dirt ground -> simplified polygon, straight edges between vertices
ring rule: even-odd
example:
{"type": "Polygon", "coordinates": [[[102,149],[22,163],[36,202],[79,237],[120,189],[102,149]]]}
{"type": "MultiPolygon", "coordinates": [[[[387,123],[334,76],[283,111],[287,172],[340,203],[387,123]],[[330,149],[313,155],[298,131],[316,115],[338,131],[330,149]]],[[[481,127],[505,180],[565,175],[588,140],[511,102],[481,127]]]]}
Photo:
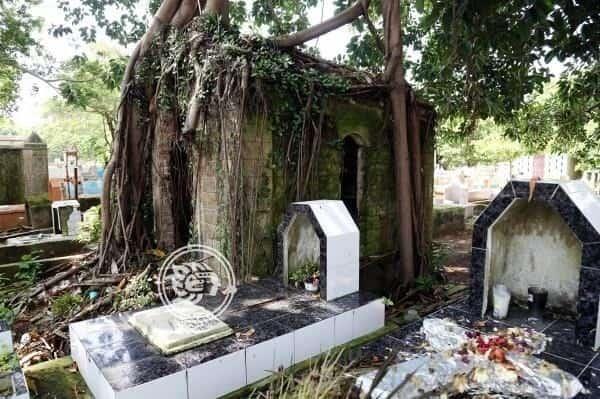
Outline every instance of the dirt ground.
{"type": "Polygon", "coordinates": [[[471,252],[472,232],[468,230],[443,235],[435,239],[435,241],[445,244],[449,249],[449,253],[443,269],[448,282],[464,284],[468,284],[469,280],[469,273],[471,258],[471,252]]]}

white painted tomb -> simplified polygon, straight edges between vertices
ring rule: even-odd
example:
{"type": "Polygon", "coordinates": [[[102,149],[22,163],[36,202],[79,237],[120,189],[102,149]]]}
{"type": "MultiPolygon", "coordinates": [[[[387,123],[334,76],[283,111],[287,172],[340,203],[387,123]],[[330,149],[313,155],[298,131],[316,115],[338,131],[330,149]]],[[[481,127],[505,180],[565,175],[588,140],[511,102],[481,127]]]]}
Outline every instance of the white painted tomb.
{"type": "MultiPolygon", "coordinates": [[[[348,212],[340,201],[316,201],[291,205],[307,210],[317,223],[310,223],[316,234],[327,239],[325,248],[319,238],[319,260],[327,258],[321,265],[324,288],[319,296],[286,286],[282,277],[257,280],[239,286],[228,309],[218,319],[235,333],[170,355],[165,354],[165,348],[176,348],[190,337],[173,329],[175,339],[171,340],[161,308],[131,314],[110,316],[70,324],[71,354],[89,388],[97,399],[212,399],[228,394],[271,375],[277,371],[320,355],[332,349],[384,327],[385,321],[385,306],[382,298],[358,290],[359,233],[348,212]]],[[[288,213],[287,228],[294,215],[288,213]]]]}

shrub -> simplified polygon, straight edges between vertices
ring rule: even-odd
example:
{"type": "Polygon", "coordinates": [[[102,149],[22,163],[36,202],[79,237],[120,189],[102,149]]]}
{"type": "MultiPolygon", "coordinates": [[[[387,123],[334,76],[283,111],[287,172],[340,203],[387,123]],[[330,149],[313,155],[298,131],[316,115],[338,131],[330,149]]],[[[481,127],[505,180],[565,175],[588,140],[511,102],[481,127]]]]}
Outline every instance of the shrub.
{"type": "Polygon", "coordinates": [[[54,315],[58,317],[62,317],[67,316],[78,310],[83,302],[83,297],[77,294],[66,293],[54,299],[51,306],[51,310],[54,315]]]}
{"type": "Polygon", "coordinates": [[[42,264],[38,261],[40,252],[36,251],[31,253],[32,254],[23,255],[20,260],[18,266],[18,270],[15,276],[18,279],[23,280],[31,284],[33,284],[37,282],[41,273],[42,264]]]}
{"type": "Polygon", "coordinates": [[[318,276],[319,270],[319,264],[314,262],[309,261],[303,264],[297,268],[290,274],[289,279],[293,284],[300,285],[309,278],[313,276],[318,276]]]}
{"type": "Polygon", "coordinates": [[[12,352],[12,348],[6,348],[0,347],[0,374],[9,373],[18,368],[19,364],[17,356],[12,352]]]}
{"type": "Polygon", "coordinates": [[[100,239],[101,231],[101,227],[100,206],[95,206],[87,210],[84,214],[84,219],[80,226],[80,230],[79,234],[77,238],[80,241],[88,244],[98,242],[100,239]]]}

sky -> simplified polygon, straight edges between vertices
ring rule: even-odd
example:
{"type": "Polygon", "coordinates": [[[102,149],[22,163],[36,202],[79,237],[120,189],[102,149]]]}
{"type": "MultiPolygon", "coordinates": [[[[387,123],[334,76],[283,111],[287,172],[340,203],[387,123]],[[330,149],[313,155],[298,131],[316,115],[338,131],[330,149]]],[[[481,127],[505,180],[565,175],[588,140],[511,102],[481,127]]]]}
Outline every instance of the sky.
{"type": "MultiPolygon", "coordinates": [[[[61,23],[62,13],[57,6],[57,0],[44,0],[41,4],[33,9],[33,14],[44,19],[44,25],[38,35],[38,39],[44,48],[50,53],[57,63],[62,63],[85,51],[87,46],[75,35],[58,38],[52,36],[47,32],[51,25],[61,23]]],[[[21,81],[20,98],[17,104],[17,110],[12,116],[13,121],[20,129],[31,129],[39,125],[43,118],[43,104],[57,94],[55,90],[26,74],[21,81]]],[[[345,26],[307,44],[316,45],[324,58],[331,59],[345,52],[346,45],[351,35],[351,27],[345,26]]],[[[317,7],[311,10],[309,16],[311,23],[315,23],[334,15],[333,1],[323,0],[322,7],[317,7]]],[[[110,40],[99,35],[100,41],[108,41],[110,40]]]]}
{"type": "MultiPolygon", "coordinates": [[[[33,9],[34,14],[44,19],[45,24],[38,35],[39,41],[55,59],[57,63],[65,62],[75,55],[80,54],[86,50],[87,46],[75,35],[57,38],[47,33],[50,26],[61,22],[62,14],[57,5],[57,0],[43,0],[41,4],[33,9]]],[[[17,104],[17,110],[11,117],[18,128],[31,129],[39,125],[43,118],[43,104],[57,94],[54,90],[38,80],[26,74],[21,82],[20,99],[17,104]]],[[[344,26],[308,43],[309,46],[315,46],[319,49],[321,56],[327,59],[333,59],[337,56],[345,53],[346,46],[352,33],[352,27],[344,26]]],[[[322,0],[320,6],[310,9],[309,18],[312,24],[317,23],[334,15],[335,10],[332,0],[322,0]]],[[[553,62],[547,66],[554,75],[558,76],[563,69],[562,63],[553,62]]],[[[109,43],[113,46],[119,45],[102,36],[99,29],[98,40],[109,43]]],[[[141,3],[140,7],[147,8],[147,3],[141,3]]],[[[122,49],[126,53],[128,49],[122,49]]]]}

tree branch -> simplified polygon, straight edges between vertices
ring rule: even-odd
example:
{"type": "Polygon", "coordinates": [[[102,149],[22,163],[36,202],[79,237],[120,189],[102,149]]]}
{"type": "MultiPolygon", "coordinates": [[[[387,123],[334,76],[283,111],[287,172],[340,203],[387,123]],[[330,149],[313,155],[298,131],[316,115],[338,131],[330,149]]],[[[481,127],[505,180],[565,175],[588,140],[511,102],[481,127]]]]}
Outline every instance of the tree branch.
{"type": "Polygon", "coordinates": [[[370,32],[374,38],[376,42],[378,49],[382,52],[380,53],[385,54],[385,46],[376,28],[373,23],[368,14],[368,9],[364,9],[364,17],[370,32]]]}
{"type": "Polygon", "coordinates": [[[176,12],[171,21],[171,24],[180,29],[184,27],[194,17],[198,11],[199,4],[197,0],[183,0],[179,8],[176,12]]]}
{"type": "Polygon", "coordinates": [[[275,45],[282,48],[291,47],[302,44],[341,27],[352,22],[361,16],[366,14],[371,0],[358,0],[351,6],[345,10],[331,18],[318,24],[301,31],[287,35],[277,37],[272,40],[275,45]]]}

